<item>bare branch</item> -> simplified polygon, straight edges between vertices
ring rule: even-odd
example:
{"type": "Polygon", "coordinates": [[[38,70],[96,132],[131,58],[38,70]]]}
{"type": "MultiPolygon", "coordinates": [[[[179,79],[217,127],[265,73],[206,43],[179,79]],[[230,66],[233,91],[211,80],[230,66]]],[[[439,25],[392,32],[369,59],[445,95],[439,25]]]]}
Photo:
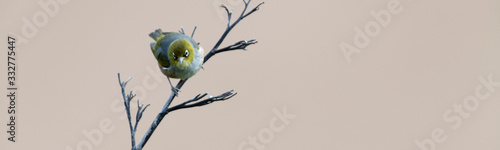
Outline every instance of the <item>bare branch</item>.
{"type": "MultiPolygon", "coordinates": [[[[197,26],[195,26],[191,35],[191,38],[195,37],[194,36],[194,34],[197,28],[197,26]]],[[[199,44],[198,43],[198,45],[199,45],[199,44]]]]}
{"type": "Polygon", "coordinates": [[[245,48],[250,45],[258,43],[255,39],[254,39],[247,41],[248,40],[244,40],[237,42],[236,43],[223,48],[219,49],[215,51],[214,50],[214,54],[216,54],[222,52],[234,50],[246,50],[245,48]]]}
{"type": "Polygon", "coordinates": [[[220,5],[226,10],[226,12],[228,15],[228,23],[227,27],[225,31],[222,35],[218,41],[214,46],[207,54],[204,59],[204,63],[214,55],[220,52],[217,52],[218,47],[219,47],[227,36],[230,31],[244,18],[248,16],[258,10],[261,5],[265,3],[264,2],[260,3],[249,12],[245,14],[251,0],[248,0],[248,2],[244,0],[245,5],[244,9],[241,14],[237,19],[236,21],[231,24],[230,20],[232,13],[224,5],[220,5]]]}
{"type": "Polygon", "coordinates": [[[130,110],[130,100],[135,96],[131,93],[133,92],[131,90],[129,95],[126,95],[125,92],[125,87],[127,83],[131,80],[131,77],[128,78],[127,81],[123,82],[121,82],[120,73],[118,73],[118,80],[120,84],[122,94],[124,101],[125,108],[127,116],[129,123],[130,130],[131,134],[131,141],[132,149],[136,148],[135,147],[135,132],[133,127],[132,124],[130,110]]]}
{"type": "Polygon", "coordinates": [[[151,105],[149,104],[148,103],[145,107],[144,104],[140,104],[140,102],[141,101],[137,100],[137,106],[138,108],[136,116],[136,121],[134,127],[134,132],[133,132],[135,136],[136,130],[137,132],[137,127],[141,118],[142,118],[142,116],[147,107],[151,105]]]}
{"type": "Polygon", "coordinates": [[[181,30],[179,32],[183,34],[185,34],[183,27],[184,26],[181,26],[181,30]]]}
{"type": "Polygon", "coordinates": [[[230,91],[224,93],[220,95],[213,97],[210,96],[209,98],[201,101],[199,101],[197,100],[199,100],[206,96],[209,93],[206,93],[200,96],[200,94],[199,94],[194,98],[185,102],[169,108],[168,112],[171,112],[176,110],[194,107],[204,106],[205,105],[210,104],[213,102],[219,101],[223,101],[231,98],[237,94],[238,93],[233,93],[234,90],[230,90],[230,91]],[[196,103],[192,103],[193,102],[197,102],[196,103]],[[191,102],[192,104],[190,104],[191,102]]]}
{"type": "Polygon", "coordinates": [[[228,19],[227,28],[231,27],[230,26],[230,22],[232,13],[232,9],[231,11],[227,10],[229,9],[223,4],[222,3],[220,7],[224,8],[228,16],[228,19]]]}
{"type": "MultiPolygon", "coordinates": [[[[237,94],[232,90],[231,90],[220,95],[202,100],[208,93],[203,94],[199,94],[193,98],[189,100],[175,106],[171,107],[170,106],[175,97],[175,93],[173,92],[171,93],[166,102],[156,117],[138,145],[136,146],[132,143],[132,150],[140,150],[143,148],[162,120],[168,113],[176,110],[207,105],[216,101],[223,101],[231,98],[237,94]]],[[[242,19],[248,16],[259,9],[263,2],[259,4],[249,12],[245,13],[251,0],[246,1],[244,0],[245,5],[244,9],[239,17],[231,24],[232,11],[230,11],[226,6],[222,5],[220,6],[225,9],[225,10],[228,15],[228,21],[227,26],[225,31],[211,50],[207,54],[204,58],[203,64],[210,59],[214,55],[218,53],[228,51],[242,49],[244,50],[247,46],[258,43],[255,39],[253,39],[248,41],[244,40],[235,43],[226,47],[219,49],[218,48],[222,43],[225,39],[228,34],[242,19]]],[[[180,80],[176,86],[177,89],[181,89],[182,87],[188,79],[183,79],[185,80],[180,80]]],[[[145,108],[139,113],[136,119],[137,120],[136,125],[140,119],[145,108]]],[[[185,34],[182,26],[181,28],[181,33],[185,34]]],[[[191,36],[192,38],[197,27],[195,28],[191,36]]],[[[142,109],[140,106],[138,111],[142,109]]],[[[130,121],[130,115],[129,118],[130,121]]]]}
{"type": "Polygon", "coordinates": [[[137,95],[133,94],[133,92],[134,91],[130,90],[129,94],[127,96],[128,103],[130,103],[130,101],[137,95]]]}
{"type": "MultiPolygon", "coordinates": [[[[144,104],[140,104],[139,106],[139,100],[137,100],[138,109],[137,111],[136,118],[136,122],[139,122],[142,117],[142,116],[144,112],[150,104],[147,104],[145,107],[144,104]]],[[[137,127],[137,124],[136,125],[137,127]]]]}
{"type": "Polygon", "coordinates": [[[259,4],[248,13],[242,16],[242,18],[244,18],[248,16],[258,10],[259,10],[259,7],[265,3],[263,2],[262,2],[259,4]]]}

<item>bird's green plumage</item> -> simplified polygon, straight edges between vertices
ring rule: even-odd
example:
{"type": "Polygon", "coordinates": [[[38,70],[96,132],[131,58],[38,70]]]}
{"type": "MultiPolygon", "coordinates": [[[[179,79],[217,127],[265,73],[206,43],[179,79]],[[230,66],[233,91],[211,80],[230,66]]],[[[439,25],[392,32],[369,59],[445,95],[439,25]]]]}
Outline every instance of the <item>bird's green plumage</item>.
{"type": "Polygon", "coordinates": [[[172,64],[178,68],[183,69],[187,68],[192,61],[195,55],[193,46],[185,39],[177,39],[170,44],[168,52],[169,56],[168,58],[172,64]],[[181,57],[184,60],[180,61],[181,57]]]}
{"type": "Polygon", "coordinates": [[[161,71],[166,75],[170,77],[177,78],[189,78],[197,72],[201,66],[202,62],[203,51],[193,39],[181,33],[175,32],[163,32],[159,29],[153,32],[148,35],[155,40],[150,45],[153,54],[157,60],[160,66],[165,68],[161,71]]]}

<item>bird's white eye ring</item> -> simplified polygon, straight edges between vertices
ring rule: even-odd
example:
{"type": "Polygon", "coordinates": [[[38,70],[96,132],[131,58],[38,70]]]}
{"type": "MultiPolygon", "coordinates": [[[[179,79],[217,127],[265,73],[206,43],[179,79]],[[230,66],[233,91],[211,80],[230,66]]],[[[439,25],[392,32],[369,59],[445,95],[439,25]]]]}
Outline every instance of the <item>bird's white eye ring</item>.
{"type": "Polygon", "coordinates": [[[185,57],[187,57],[189,54],[188,50],[186,50],[184,56],[185,57]]]}
{"type": "Polygon", "coordinates": [[[177,61],[177,55],[176,57],[175,53],[172,53],[172,55],[175,61],[176,59],[177,61]]]}

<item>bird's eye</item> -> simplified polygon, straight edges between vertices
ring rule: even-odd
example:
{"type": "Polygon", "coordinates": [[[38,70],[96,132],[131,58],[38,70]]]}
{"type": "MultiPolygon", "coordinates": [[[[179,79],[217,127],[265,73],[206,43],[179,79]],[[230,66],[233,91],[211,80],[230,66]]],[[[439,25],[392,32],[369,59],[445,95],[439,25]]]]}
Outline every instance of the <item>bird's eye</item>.
{"type": "Polygon", "coordinates": [[[175,53],[172,53],[174,60],[177,60],[177,55],[176,57],[175,53]]]}
{"type": "Polygon", "coordinates": [[[184,57],[188,57],[189,53],[188,50],[186,50],[184,56],[184,57]]]}

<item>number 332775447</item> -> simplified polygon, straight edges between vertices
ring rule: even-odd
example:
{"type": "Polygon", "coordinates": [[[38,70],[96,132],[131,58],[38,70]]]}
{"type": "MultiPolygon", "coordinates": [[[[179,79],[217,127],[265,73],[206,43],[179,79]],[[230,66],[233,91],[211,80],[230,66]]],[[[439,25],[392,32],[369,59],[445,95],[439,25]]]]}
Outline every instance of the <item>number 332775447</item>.
{"type": "Polygon", "coordinates": [[[8,66],[7,67],[8,71],[8,81],[10,86],[15,86],[15,71],[16,67],[15,62],[15,38],[9,36],[8,39],[8,66]]]}

